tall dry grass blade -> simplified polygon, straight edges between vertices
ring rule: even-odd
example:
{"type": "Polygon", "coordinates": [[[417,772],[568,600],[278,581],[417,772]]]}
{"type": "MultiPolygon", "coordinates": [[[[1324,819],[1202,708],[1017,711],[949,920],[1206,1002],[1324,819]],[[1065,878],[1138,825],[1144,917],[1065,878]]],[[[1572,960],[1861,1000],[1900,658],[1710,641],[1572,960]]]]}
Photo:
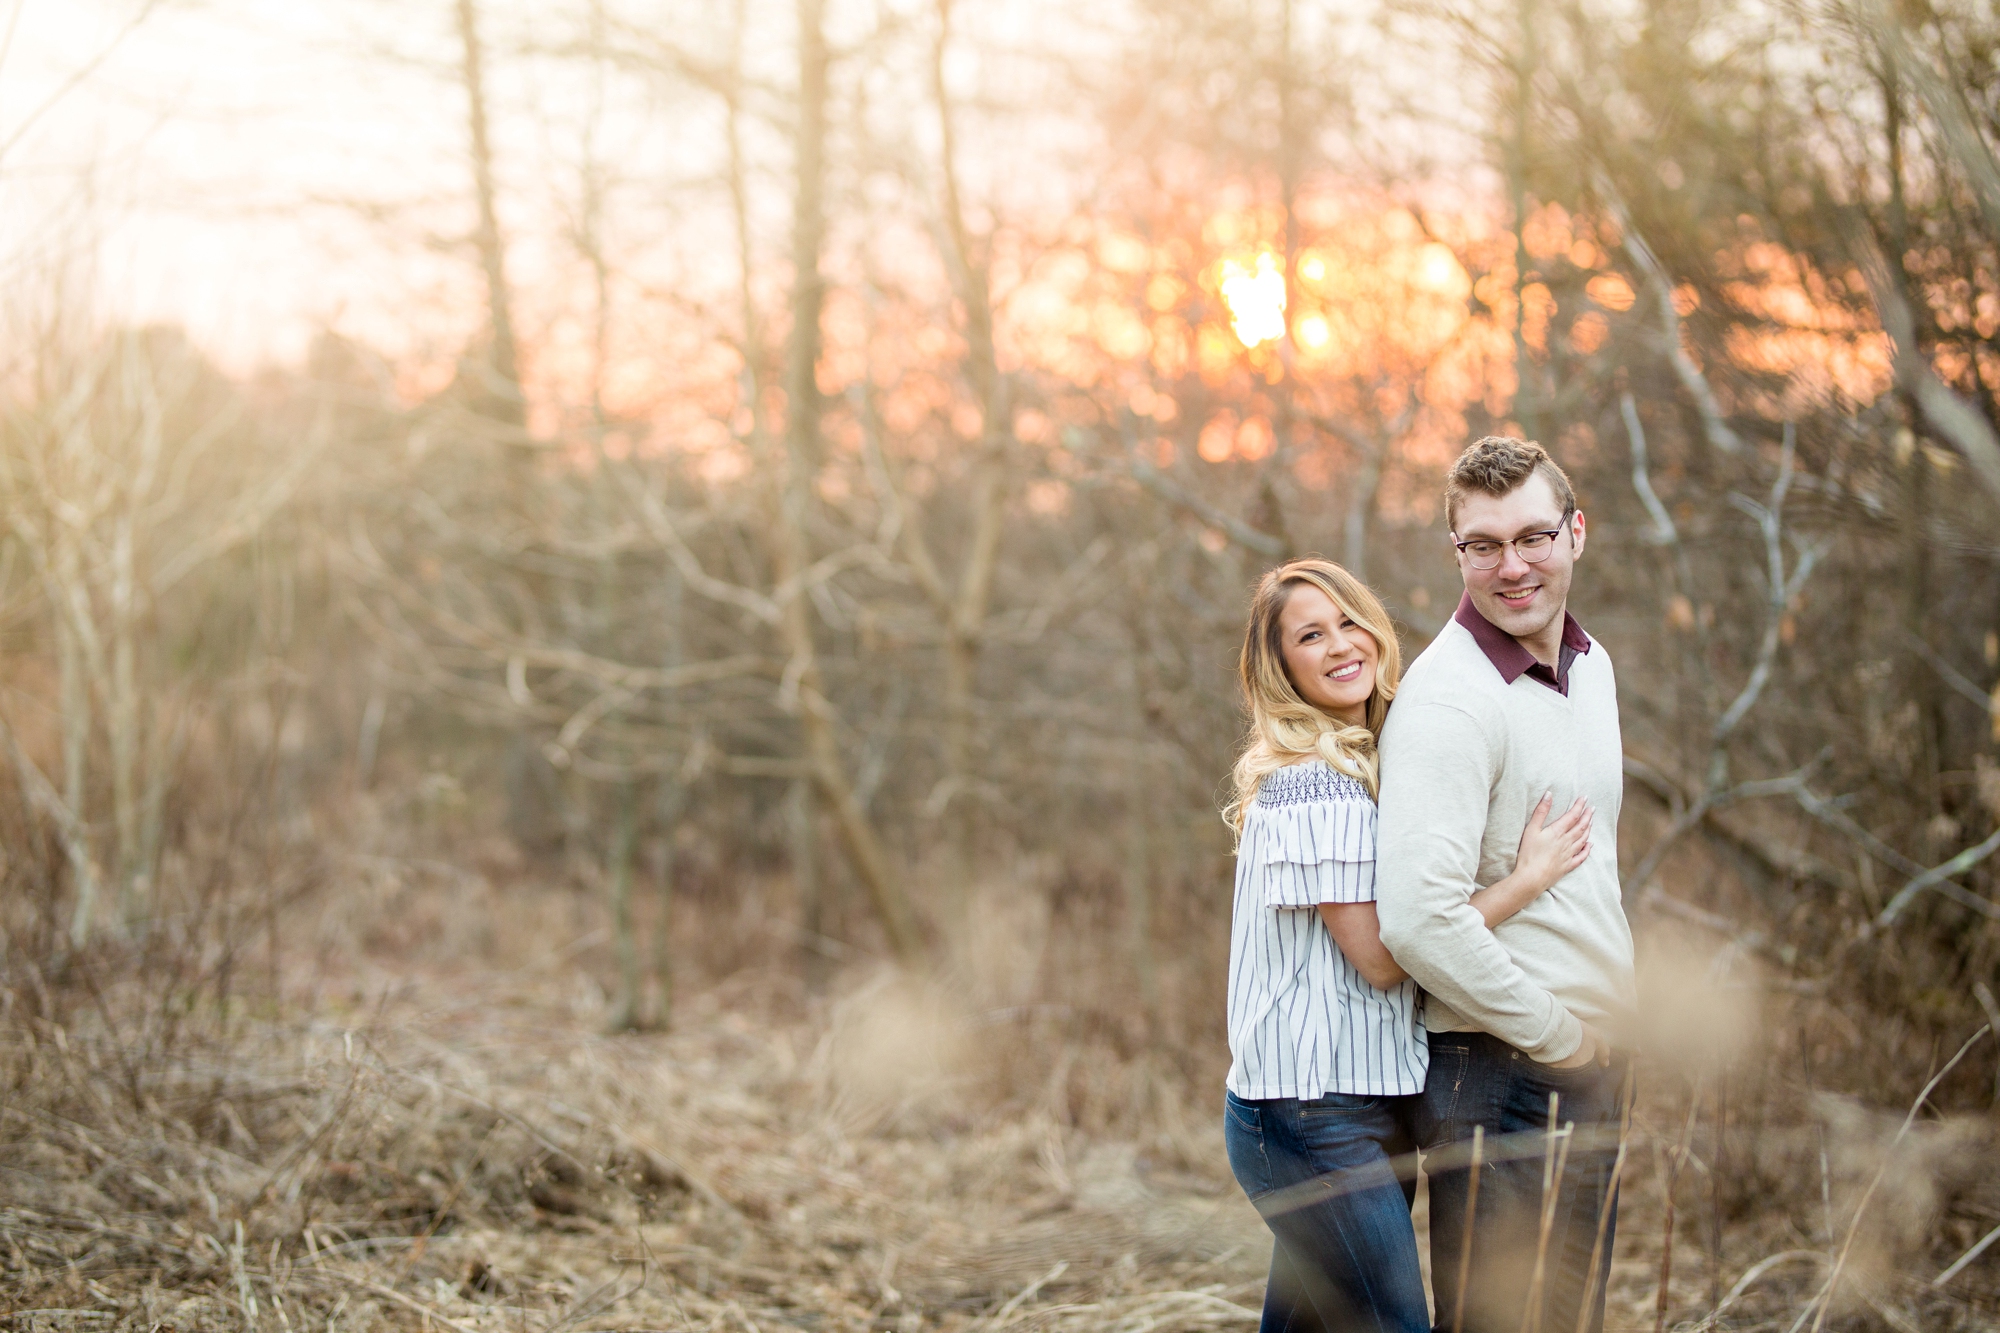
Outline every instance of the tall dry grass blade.
{"type": "Polygon", "coordinates": [[[1706,1326],[1713,1327],[1719,1320],[1721,1315],[1745,1294],[1757,1279],[1780,1265],[1797,1260],[1809,1259],[1822,1263],[1828,1262],[1823,1250],[1790,1250],[1766,1257],[1747,1270],[1703,1321],[1706,1326]]]}
{"type": "Polygon", "coordinates": [[[1480,1180],[1484,1142],[1484,1125],[1475,1125],[1468,1181],[1468,1193],[1454,1306],[1453,1333],[1463,1333],[1463,1315],[1466,1289],[1469,1281],[1477,1198],[1480,1180]]]}
{"type": "MultiPolygon", "coordinates": [[[[1371,1188],[1377,1176],[1356,1167],[1331,1171],[1260,1197],[1256,1208],[1266,1220],[1355,1190],[1371,1188]]],[[[1485,1137],[1482,1161],[1487,1165],[1542,1158],[1547,1131],[1520,1131],[1485,1137]]],[[[1421,1154],[1421,1171],[1432,1175],[1463,1168],[1470,1160],[1471,1140],[1464,1140],[1421,1154]]],[[[1567,1132],[1573,1150],[1616,1150],[1618,1133],[1609,1127],[1573,1126],[1567,1132]]],[[[1419,1154],[1413,1152],[1389,1158],[1387,1164],[1400,1180],[1414,1180],[1419,1172],[1419,1154]]]]}
{"type": "Polygon", "coordinates": [[[1621,1100],[1622,1104],[1618,1146],[1600,1209],[1586,1283],[1575,1332],[1586,1333],[1598,1291],[1605,1243],[1610,1219],[1618,1198],[1618,1189],[1629,1146],[1629,1135],[1636,1092],[1636,1069],[1628,1062],[1621,1100]]]}
{"type": "Polygon", "coordinates": [[[434,1308],[381,1283],[354,1275],[335,1272],[329,1276],[389,1300],[419,1314],[425,1321],[439,1325],[456,1333],[481,1333],[468,1325],[447,1316],[434,1308]]]}
{"type": "Polygon", "coordinates": [[[399,1283],[407,1278],[415,1265],[422,1257],[430,1240],[459,1198],[466,1184],[483,1159],[488,1145],[504,1121],[496,1117],[477,1145],[471,1158],[460,1172],[443,1202],[433,1213],[431,1219],[407,1251],[393,1281],[399,1283]]]}
{"type": "Polygon", "coordinates": [[[259,1306],[245,1266],[245,1234],[242,1222],[239,1217],[234,1223],[234,1239],[228,1253],[232,1276],[238,1293],[238,1303],[244,1316],[246,1328],[254,1333],[258,1324],[259,1306]]]}
{"type": "Polygon", "coordinates": [[[1672,1268],[1675,1216],[1675,1190],[1680,1170],[1685,1159],[1696,1112],[1699,1106],[1700,1081],[1697,1077],[1691,1091],[1689,1106],[1678,1141],[1670,1153],[1663,1191],[1662,1256],[1655,1308],[1654,1333],[1664,1333],[1668,1306],[1672,1268]]]}
{"type": "Polygon", "coordinates": [[[1891,1155],[1913,1125],[1916,1117],[1934,1090],[1980,1039],[1994,1031],[1991,1023],[1983,1026],[1969,1038],[1939,1072],[1926,1083],[1885,1152],[1882,1163],[1878,1166],[1854,1212],[1841,1248],[1820,1296],[1818,1311],[1812,1325],[1813,1333],[1820,1333],[1857,1235],[1860,1222],[1886,1171],[1891,1155]]]}
{"type": "Polygon", "coordinates": [[[1562,1178],[1574,1128],[1573,1122],[1562,1129],[1557,1130],[1560,1096],[1552,1091],[1549,1101],[1549,1124],[1545,1141],[1543,1190],[1538,1228],[1538,1242],[1527,1301],[1524,1305],[1522,1333],[1541,1333],[1546,1285],[1546,1260],[1562,1178]]]}
{"type": "Polygon", "coordinates": [[[1977,1259],[1984,1251],[2000,1239],[2000,1226],[1996,1226],[1971,1247],[1932,1281],[1931,1286],[1935,1288],[1943,1286],[1967,1266],[1977,1259]]]}
{"type": "Polygon", "coordinates": [[[1071,1266],[1066,1259],[1057,1263],[1049,1270],[1031,1282],[1006,1302],[995,1314],[986,1326],[991,1329],[1004,1328],[1020,1307],[1035,1296],[1045,1285],[1061,1276],[1071,1266]]]}
{"type": "MultiPolygon", "coordinates": [[[[2000,1001],[1996,1001],[1994,993],[1984,981],[1975,981],[1972,988],[1974,996],[1988,1019],[1989,1028],[2000,1035],[2000,1001]]],[[[1996,1061],[1993,1100],[1996,1107],[2000,1107],[2000,1061],[1996,1061]]]]}
{"type": "Polygon", "coordinates": [[[1542,1140],[1543,1177],[1540,1213],[1538,1220],[1538,1245],[1527,1297],[1524,1303],[1521,1333],[1528,1333],[1535,1322],[1541,1297],[1547,1238],[1547,1222],[1552,1184],[1553,1150],[1560,1100],[1559,1093],[1551,1092],[1549,1099],[1549,1121],[1542,1140]]]}

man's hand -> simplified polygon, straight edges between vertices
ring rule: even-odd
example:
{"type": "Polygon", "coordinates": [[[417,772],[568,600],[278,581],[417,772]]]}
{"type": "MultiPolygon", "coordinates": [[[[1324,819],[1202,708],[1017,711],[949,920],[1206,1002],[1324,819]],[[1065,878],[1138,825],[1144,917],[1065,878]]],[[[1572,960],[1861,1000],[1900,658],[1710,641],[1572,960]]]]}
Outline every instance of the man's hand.
{"type": "Polygon", "coordinates": [[[1565,1060],[1551,1063],[1549,1067],[1562,1070],[1576,1070],[1593,1063],[1601,1067],[1609,1067],[1612,1051],[1611,1045],[1601,1032],[1587,1022],[1582,1023],[1583,1039],[1574,1054],[1565,1060]]]}

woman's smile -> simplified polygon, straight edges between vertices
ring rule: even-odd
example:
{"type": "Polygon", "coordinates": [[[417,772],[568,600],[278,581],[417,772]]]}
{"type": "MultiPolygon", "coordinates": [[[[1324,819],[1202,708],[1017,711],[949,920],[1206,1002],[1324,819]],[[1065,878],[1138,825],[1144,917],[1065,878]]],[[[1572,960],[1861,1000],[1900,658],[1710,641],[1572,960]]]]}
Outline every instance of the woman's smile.
{"type": "Polygon", "coordinates": [[[1308,582],[1292,588],[1278,620],[1287,675],[1303,701],[1350,725],[1363,725],[1366,719],[1368,702],[1375,690],[1380,647],[1375,638],[1330,597],[1308,582]]]}

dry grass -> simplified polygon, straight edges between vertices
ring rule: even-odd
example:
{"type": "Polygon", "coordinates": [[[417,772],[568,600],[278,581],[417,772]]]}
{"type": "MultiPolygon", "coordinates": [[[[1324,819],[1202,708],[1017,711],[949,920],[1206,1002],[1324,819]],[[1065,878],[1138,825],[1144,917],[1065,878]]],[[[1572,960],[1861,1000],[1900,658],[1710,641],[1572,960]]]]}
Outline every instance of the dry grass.
{"type": "MultiPolygon", "coordinates": [[[[1110,1016],[1122,996],[1079,965],[1044,901],[1019,884],[976,910],[1011,950],[972,955],[944,981],[919,982],[855,961],[810,997],[787,969],[693,973],[670,1035],[602,1036],[608,966],[593,903],[566,892],[379,858],[301,917],[277,959],[210,950],[171,973],[107,945],[45,972],[12,948],[5,963],[0,1259],[15,1328],[297,1331],[419,1327],[497,1333],[656,1328],[1183,1330],[1253,1327],[1269,1242],[1227,1174],[1214,1107],[1224,1057],[1200,1031],[1137,1040],[1110,1016]],[[280,987],[243,998],[244,975],[277,976],[280,987]],[[218,1005],[214,981],[226,965],[238,988],[218,1005]]],[[[1657,932],[1655,985],[1672,984],[1713,1041],[1663,1049],[1644,1080],[1614,1266],[1612,1328],[1654,1327],[1664,1181],[1675,1174],[1679,1218],[1667,1326],[1804,1331],[1836,1256],[1849,1249],[1827,1327],[1965,1329],[2000,1327],[2000,1246],[1938,1290],[1930,1280],[2000,1218],[1992,1116],[1922,1116],[1898,1138],[1902,1114],[1850,1098],[1812,1101],[1775,1070],[1812,1003],[1769,990],[1758,1013],[1701,982],[1657,932]],[[1687,1158],[1672,1172],[1673,1148],[1689,1125],[1687,1158]]],[[[679,936],[694,959],[703,929],[729,929],[691,909],[679,936]]]]}
{"type": "MultiPolygon", "coordinates": [[[[1040,1018],[1036,1010],[973,1013],[947,989],[864,970],[841,977],[839,998],[801,1007],[782,977],[738,978],[688,995],[673,1035],[605,1036],[589,953],[552,949],[535,966],[498,971],[377,956],[352,972],[287,962],[282,971],[317,1001],[175,1013],[113,949],[75,958],[60,978],[15,966],[7,995],[4,1262],[15,1323],[182,1329],[439,1327],[489,1329],[810,1327],[1211,1328],[1251,1323],[1265,1258],[1262,1226],[1222,1173],[1188,1170],[1176,1138],[1199,1139],[1194,1123],[1161,1122],[1151,1147],[1077,1132],[1060,1076],[1021,1101],[991,1095],[1040,1018]]],[[[508,934],[542,938],[567,903],[543,901],[508,934]]],[[[394,891],[413,922],[457,886],[394,891]]],[[[1129,1084],[1147,1077],[1135,1062],[1114,1072],[1129,1084]]]]}

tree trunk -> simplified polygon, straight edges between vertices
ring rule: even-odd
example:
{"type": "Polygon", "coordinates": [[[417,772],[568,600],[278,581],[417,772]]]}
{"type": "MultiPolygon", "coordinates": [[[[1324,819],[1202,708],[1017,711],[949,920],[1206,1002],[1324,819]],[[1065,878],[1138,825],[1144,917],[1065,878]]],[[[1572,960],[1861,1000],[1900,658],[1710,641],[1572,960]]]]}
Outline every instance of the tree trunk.
{"type": "Polygon", "coordinates": [[[825,977],[826,906],[818,856],[818,805],[813,781],[804,777],[792,781],[787,804],[789,854],[798,906],[800,957],[809,987],[817,989],[825,977]]]}
{"type": "Polygon", "coordinates": [[[1358,464],[1349,483],[1347,510],[1343,527],[1343,560],[1346,568],[1357,579],[1365,581],[1370,532],[1387,444],[1379,441],[1374,449],[1355,448],[1358,464]]]}
{"type": "MultiPolygon", "coordinates": [[[[1008,497],[1008,458],[1012,427],[1006,382],[998,367],[994,336],[989,265],[967,226],[957,178],[957,139],[944,70],[953,0],[937,0],[938,26],[930,72],[940,131],[941,210],[948,247],[947,261],[965,313],[966,373],[980,412],[979,454],[974,473],[970,541],[956,589],[948,593],[933,572],[931,589],[946,629],[944,756],[948,789],[946,824],[951,856],[944,901],[953,928],[960,924],[966,901],[977,833],[973,786],[977,763],[976,678],[1008,497]]],[[[911,525],[910,538],[920,543],[925,539],[911,525]]],[[[922,562],[934,571],[936,565],[925,551],[922,562]]]]}
{"type": "MultiPolygon", "coordinates": [[[[83,648],[76,628],[65,608],[57,607],[53,618],[58,654],[63,766],[63,801],[79,829],[84,828],[88,753],[93,721],[90,689],[83,648]]],[[[96,915],[98,887],[89,859],[72,859],[74,901],[70,930],[71,944],[80,948],[86,943],[96,915]]],[[[74,587],[79,576],[75,543],[65,535],[58,537],[55,559],[57,581],[66,587],[74,587]]]]}
{"type": "Polygon", "coordinates": [[[636,783],[628,778],[617,785],[615,822],[606,867],[619,976],[619,994],[606,1026],[612,1031],[628,1031],[639,1027],[644,983],[632,906],[631,885],[636,816],[636,783]]]}
{"type": "Polygon", "coordinates": [[[653,935],[652,967],[655,990],[648,1021],[651,1027],[662,1032],[671,1027],[674,1009],[674,972],[671,943],[671,931],[675,885],[674,838],[681,802],[676,784],[666,783],[661,803],[664,831],[659,841],[655,869],[656,914],[653,935]]]}
{"type": "Polygon", "coordinates": [[[829,59],[822,28],[824,0],[797,0],[800,72],[796,139],[796,189],[793,225],[794,291],[784,384],[787,409],[785,474],[775,535],[777,582],[793,589],[781,609],[779,629],[790,659],[787,669],[808,765],[834,816],[843,846],[868,892],[896,957],[906,962],[917,961],[921,948],[912,912],[872,824],[856,798],[839,751],[831,705],[823,690],[809,596],[798,584],[811,563],[808,523],[820,451],[821,397],[816,378],[820,350],[824,284],[819,268],[825,233],[824,198],[829,59]]]}
{"type": "Polygon", "coordinates": [[[505,268],[503,237],[498,220],[483,59],[475,0],[456,0],[456,21],[462,49],[461,75],[468,101],[468,130],[477,208],[477,226],[473,240],[487,288],[489,307],[488,343],[479,396],[481,413],[514,428],[524,423],[524,404],[519,384],[518,351],[505,268]]]}
{"type": "Polygon", "coordinates": [[[1517,385],[1513,407],[1525,436],[1538,440],[1541,432],[1540,397],[1525,335],[1526,315],[1524,297],[1531,260],[1525,241],[1525,226],[1528,203],[1528,178],[1529,128],[1536,63],[1536,36],[1533,0],[1516,0],[1521,44],[1516,56],[1512,133],[1504,154],[1513,221],[1516,312],[1514,339],[1517,385]]]}
{"type": "Polygon", "coordinates": [[[130,514],[123,516],[114,542],[110,609],[112,641],[110,696],[107,708],[115,838],[115,861],[121,917],[128,928],[139,924],[145,908],[140,899],[142,867],[139,863],[140,827],[139,791],[140,707],[136,681],[135,576],[130,514]]]}
{"type": "Polygon", "coordinates": [[[1156,862],[1149,812],[1155,807],[1159,794],[1152,789],[1144,748],[1139,746],[1127,766],[1128,793],[1126,811],[1128,845],[1125,860],[1126,921],[1128,952],[1138,983],[1143,1015],[1149,1027],[1158,1016],[1158,988],[1153,943],[1153,875],[1156,862]]]}

